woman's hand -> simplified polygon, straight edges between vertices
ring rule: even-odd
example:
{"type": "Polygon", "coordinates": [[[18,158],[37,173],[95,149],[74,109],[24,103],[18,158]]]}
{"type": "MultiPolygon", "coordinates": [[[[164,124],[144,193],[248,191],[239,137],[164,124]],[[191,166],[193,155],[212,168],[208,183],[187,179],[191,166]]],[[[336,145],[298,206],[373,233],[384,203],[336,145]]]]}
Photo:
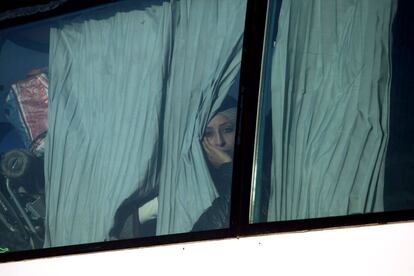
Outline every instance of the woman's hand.
{"type": "Polygon", "coordinates": [[[207,139],[205,137],[202,142],[203,147],[207,155],[207,157],[210,162],[213,166],[217,168],[226,163],[232,162],[232,156],[224,151],[218,149],[209,143],[207,139]]]}

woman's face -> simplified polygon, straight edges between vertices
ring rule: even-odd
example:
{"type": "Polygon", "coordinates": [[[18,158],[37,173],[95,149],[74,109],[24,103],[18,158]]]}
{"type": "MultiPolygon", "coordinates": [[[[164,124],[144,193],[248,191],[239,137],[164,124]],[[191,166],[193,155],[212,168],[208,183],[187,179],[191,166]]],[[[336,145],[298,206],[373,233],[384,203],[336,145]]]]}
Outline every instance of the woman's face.
{"type": "Polygon", "coordinates": [[[204,138],[210,145],[218,150],[222,151],[226,153],[232,157],[234,152],[235,132],[235,126],[234,122],[230,121],[227,117],[219,113],[213,117],[208,124],[204,134],[204,138]]]}

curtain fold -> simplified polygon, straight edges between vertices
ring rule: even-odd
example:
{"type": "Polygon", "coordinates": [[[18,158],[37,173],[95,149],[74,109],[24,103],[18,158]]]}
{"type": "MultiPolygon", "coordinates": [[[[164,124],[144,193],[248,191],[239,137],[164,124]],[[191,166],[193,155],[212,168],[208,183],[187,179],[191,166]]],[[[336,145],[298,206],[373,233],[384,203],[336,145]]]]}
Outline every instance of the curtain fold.
{"type": "Polygon", "coordinates": [[[209,207],[217,195],[204,159],[201,141],[205,127],[235,82],[240,66],[245,13],[245,0],[215,1],[178,1],[173,16],[173,20],[177,27],[174,31],[170,69],[170,74],[165,101],[165,114],[163,130],[163,165],[160,169],[160,191],[159,218],[157,222],[157,233],[162,234],[186,232],[191,230],[194,223],[205,209],[209,207]]]}
{"type": "Polygon", "coordinates": [[[83,22],[64,25],[61,29],[51,29],[50,62],[51,93],[49,101],[49,128],[48,143],[45,155],[46,187],[47,227],[45,246],[56,246],[105,240],[107,230],[112,225],[113,215],[120,202],[137,188],[136,185],[146,179],[146,185],[156,185],[154,179],[147,179],[156,170],[156,164],[160,100],[160,95],[163,90],[163,69],[165,65],[163,59],[168,40],[169,6],[165,6],[155,9],[118,14],[105,20],[87,20],[83,22]]]}
{"type": "Polygon", "coordinates": [[[200,142],[205,125],[218,107],[236,78],[240,63],[245,7],[245,0],[206,1],[198,0],[169,1],[140,10],[117,13],[109,18],[80,20],[51,30],[50,47],[50,65],[49,130],[45,155],[46,201],[47,212],[45,246],[57,246],[102,241],[107,238],[117,209],[121,202],[141,185],[148,185],[160,190],[157,234],[164,234],[189,231],[198,217],[211,203],[217,195],[206,166],[200,142]]]}
{"type": "Polygon", "coordinates": [[[271,191],[268,216],[268,221],[287,220],[343,215],[379,211],[383,211],[384,166],[389,127],[389,99],[391,74],[390,55],[391,27],[396,8],[396,1],[388,0],[373,0],[361,1],[355,0],[313,1],[283,0],[281,8],[277,34],[272,61],[271,91],[273,141],[271,173],[271,191]]]}

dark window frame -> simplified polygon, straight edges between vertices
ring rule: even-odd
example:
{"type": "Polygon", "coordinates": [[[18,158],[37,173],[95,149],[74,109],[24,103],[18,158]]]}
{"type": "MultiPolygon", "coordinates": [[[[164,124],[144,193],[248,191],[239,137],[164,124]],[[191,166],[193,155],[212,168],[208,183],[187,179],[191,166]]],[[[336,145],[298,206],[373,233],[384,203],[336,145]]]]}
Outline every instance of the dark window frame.
{"type": "MultiPolygon", "coordinates": [[[[7,262],[86,253],[92,253],[113,250],[144,247],[180,243],[221,239],[226,238],[244,237],[262,234],[342,227],[372,224],[384,224],[392,222],[401,222],[414,220],[414,210],[397,211],[335,217],[315,218],[302,220],[260,223],[249,224],[249,218],[252,172],[254,160],[257,108],[259,100],[259,91],[262,79],[261,73],[264,66],[262,62],[265,34],[266,16],[269,3],[275,1],[280,2],[284,0],[248,0],[247,5],[243,50],[241,66],[240,89],[238,108],[238,115],[237,138],[234,161],[230,227],[226,229],[204,231],[131,239],[74,245],[15,252],[0,254],[0,262],[7,262]]],[[[40,20],[110,3],[116,1],[98,0],[78,1],[74,0],[64,4],[56,9],[43,13],[7,20],[0,22],[0,30],[40,20]]]]}
{"type": "MultiPolygon", "coordinates": [[[[252,236],[262,234],[290,232],[304,231],[320,229],[369,225],[377,225],[400,222],[414,221],[414,209],[406,210],[393,210],[373,213],[357,214],[338,216],[314,218],[296,220],[249,223],[248,211],[250,206],[244,206],[244,218],[241,222],[239,236],[252,236]]],[[[269,15],[279,17],[281,3],[285,0],[270,0],[268,9],[269,15]],[[270,7],[273,3],[275,5],[270,7]]],[[[254,164],[254,157],[252,153],[249,157],[251,162],[250,167],[250,174],[245,185],[249,185],[249,190],[243,196],[250,199],[251,193],[250,187],[252,179],[251,171],[254,164]]],[[[261,71],[263,75],[259,77],[263,87],[266,87],[263,77],[270,65],[269,60],[261,60],[262,64],[261,71]]],[[[414,13],[414,3],[404,0],[398,0],[398,5],[404,6],[404,9],[409,9],[414,13]]],[[[273,28],[268,28],[266,35],[271,37],[272,41],[276,38],[277,33],[277,29],[273,28]]],[[[250,140],[244,144],[241,150],[244,152],[251,150],[247,147],[258,147],[254,140],[249,146],[250,140]]],[[[271,57],[267,48],[268,45],[262,44],[264,59],[271,57]]],[[[255,117],[260,105],[260,99],[255,98],[255,117]]],[[[404,33],[404,37],[407,41],[411,36],[407,34],[414,32],[414,26],[409,31],[404,33]]],[[[261,123],[259,119],[254,130],[256,132],[261,123]]],[[[408,19],[406,13],[403,19],[406,24],[408,19]]],[[[397,22],[393,21],[393,31],[395,30],[397,22]]],[[[393,70],[395,65],[393,60],[393,70]]],[[[398,22],[400,25],[405,23],[398,22]]],[[[245,135],[249,137],[250,133],[245,135]]],[[[398,9],[396,15],[398,17],[398,9]]],[[[252,83],[255,80],[251,79],[252,83]]],[[[237,182],[233,184],[237,185],[237,182]]]]}

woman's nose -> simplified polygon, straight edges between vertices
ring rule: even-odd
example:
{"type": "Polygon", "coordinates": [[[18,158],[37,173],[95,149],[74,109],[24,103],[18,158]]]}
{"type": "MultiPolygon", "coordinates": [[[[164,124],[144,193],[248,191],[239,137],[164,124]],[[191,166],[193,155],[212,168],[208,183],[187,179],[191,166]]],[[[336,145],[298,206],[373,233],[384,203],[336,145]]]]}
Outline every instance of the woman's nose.
{"type": "Polygon", "coordinates": [[[223,146],[225,142],[222,136],[218,131],[217,134],[216,132],[213,138],[213,144],[218,147],[223,146]]]}

